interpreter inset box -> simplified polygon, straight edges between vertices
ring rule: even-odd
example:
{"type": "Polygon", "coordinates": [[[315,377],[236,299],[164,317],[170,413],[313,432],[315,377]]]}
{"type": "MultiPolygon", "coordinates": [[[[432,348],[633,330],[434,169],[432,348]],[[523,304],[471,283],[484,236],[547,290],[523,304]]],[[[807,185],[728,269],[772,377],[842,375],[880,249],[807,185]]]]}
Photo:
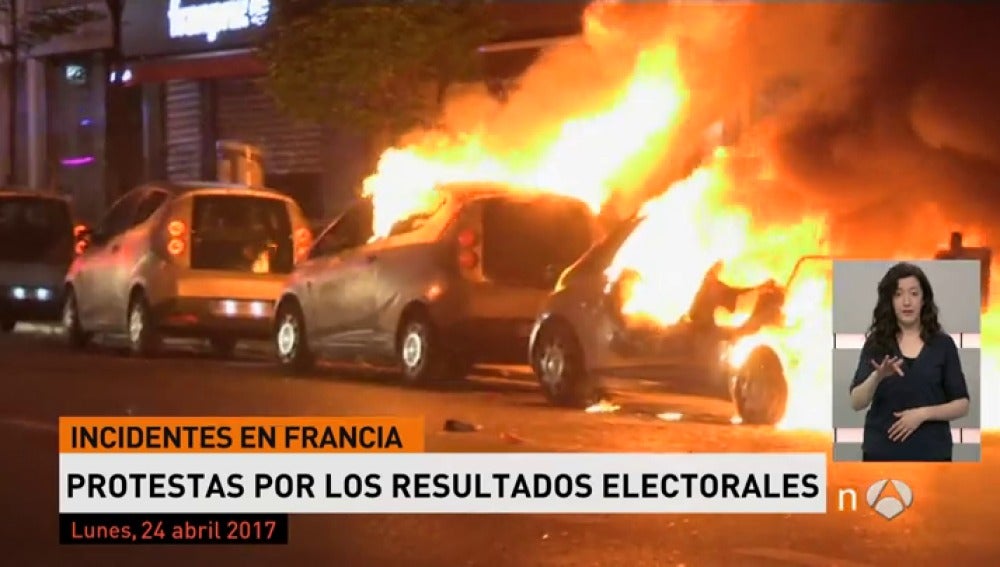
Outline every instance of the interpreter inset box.
{"type": "Polygon", "coordinates": [[[947,430],[951,430],[951,461],[974,462],[980,460],[980,434],[982,399],[981,354],[981,264],[974,260],[924,260],[908,262],[859,260],[833,262],[833,337],[831,395],[835,461],[884,461],[900,459],[912,462],[942,460],[947,451],[947,430]],[[919,330],[938,327],[938,333],[910,347],[906,357],[896,338],[901,329],[919,330]],[[870,381],[878,363],[886,354],[896,357],[900,371],[884,368],[880,381],[870,381]],[[945,416],[920,421],[903,419],[902,410],[925,408],[920,414],[945,416]],[[878,387],[857,390],[855,402],[865,407],[856,411],[852,406],[852,384],[858,387],[868,383],[878,387]],[[889,429],[904,427],[908,441],[898,441],[889,429]],[[871,447],[863,450],[866,423],[870,424],[871,447]],[[866,344],[879,353],[862,351],[866,344]],[[961,401],[968,398],[964,416],[961,401]]]}
{"type": "MultiPolygon", "coordinates": [[[[947,333],[981,333],[981,293],[980,262],[973,260],[920,260],[911,262],[926,274],[934,293],[934,300],[939,309],[939,319],[947,333]]],[[[833,262],[833,333],[838,334],[860,334],[865,332],[872,323],[872,311],[876,303],[878,283],[898,260],[852,260],[833,262]]]]}

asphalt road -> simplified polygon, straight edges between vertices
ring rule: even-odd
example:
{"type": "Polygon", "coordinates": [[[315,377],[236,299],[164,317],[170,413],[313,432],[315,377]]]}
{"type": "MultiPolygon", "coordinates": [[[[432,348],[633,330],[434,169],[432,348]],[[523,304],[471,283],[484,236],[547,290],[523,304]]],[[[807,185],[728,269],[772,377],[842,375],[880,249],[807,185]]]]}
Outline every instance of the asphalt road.
{"type": "Polygon", "coordinates": [[[358,370],[324,369],[310,377],[290,379],[279,376],[267,362],[256,360],[223,361],[185,351],[152,361],[130,359],[104,347],[84,353],[70,352],[52,337],[0,336],[0,501],[5,512],[0,522],[0,561],[8,565],[241,565],[462,566],[717,565],[790,565],[815,566],[993,564],[1000,551],[996,530],[1000,504],[994,481],[1000,474],[1000,436],[986,436],[982,464],[879,466],[832,464],[830,470],[831,513],[820,516],[634,516],[293,516],[288,547],[60,547],[57,543],[57,450],[55,425],[58,415],[426,415],[429,451],[829,451],[830,435],[799,432],[777,432],[728,424],[728,406],[695,400],[635,394],[621,398],[621,410],[610,415],[547,408],[533,384],[509,378],[477,378],[462,388],[434,391],[408,389],[358,370]],[[835,500],[838,487],[862,490],[873,481],[887,476],[907,481],[915,493],[915,506],[890,523],[866,509],[838,512],[835,500]],[[445,432],[441,426],[446,419],[457,419],[482,426],[477,432],[445,432]],[[678,423],[655,418],[657,411],[675,411],[690,416],[678,423]]]}

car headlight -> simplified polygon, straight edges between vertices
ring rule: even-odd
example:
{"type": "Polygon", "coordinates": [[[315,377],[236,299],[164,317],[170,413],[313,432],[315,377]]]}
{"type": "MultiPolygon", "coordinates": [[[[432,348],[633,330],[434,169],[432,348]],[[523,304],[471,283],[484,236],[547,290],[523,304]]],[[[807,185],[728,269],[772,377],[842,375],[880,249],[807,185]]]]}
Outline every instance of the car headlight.
{"type": "Polygon", "coordinates": [[[39,301],[48,301],[52,298],[52,293],[49,289],[45,288],[39,288],[35,290],[35,298],[39,301]]]}
{"type": "Polygon", "coordinates": [[[23,287],[13,287],[10,292],[12,297],[17,300],[24,300],[27,296],[27,290],[23,287]]]}

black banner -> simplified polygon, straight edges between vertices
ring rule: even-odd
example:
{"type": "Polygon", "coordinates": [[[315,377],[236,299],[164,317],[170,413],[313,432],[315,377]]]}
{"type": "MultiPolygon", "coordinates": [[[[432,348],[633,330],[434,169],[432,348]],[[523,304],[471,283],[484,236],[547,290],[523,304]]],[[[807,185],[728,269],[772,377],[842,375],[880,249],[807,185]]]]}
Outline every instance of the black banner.
{"type": "Polygon", "coordinates": [[[287,545],[289,535],[288,516],[276,514],[59,514],[60,543],[66,545],[207,544],[272,545],[287,545]]]}

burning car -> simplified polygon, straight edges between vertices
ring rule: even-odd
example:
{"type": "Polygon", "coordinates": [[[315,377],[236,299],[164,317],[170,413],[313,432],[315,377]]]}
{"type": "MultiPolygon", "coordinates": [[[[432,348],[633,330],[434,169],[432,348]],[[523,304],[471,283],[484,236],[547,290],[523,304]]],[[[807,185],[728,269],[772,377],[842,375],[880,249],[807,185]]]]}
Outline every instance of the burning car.
{"type": "Polygon", "coordinates": [[[784,415],[788,398],[788,387],[781,359],[772,347],[760,343],[746,352],[735,352],[740,339],[754,335],[763,328],[781,325],[785,293],[803,261],[812,257],[801,258],[784,287],[772,281],[742,290],[721,284],[715,269],[709,271],[691,308],[678,322],[668,325],[623,316],[623,302],[637,274],[626,272],[610,282],[606,272],[620,247],[645,218],[638,215],[622,223],[563,273],[532,329],[529,347],[530,364],[547,398],[557,405],[584,407],[600,400],[602,376],[612,376],[652,380],[673,391],[733,400],[743,423],[775,425],[784,415]],[[738,324],[717,324],[713,307],[726,303],[719,295],[756,296],[748,316],[738,324]]]}

